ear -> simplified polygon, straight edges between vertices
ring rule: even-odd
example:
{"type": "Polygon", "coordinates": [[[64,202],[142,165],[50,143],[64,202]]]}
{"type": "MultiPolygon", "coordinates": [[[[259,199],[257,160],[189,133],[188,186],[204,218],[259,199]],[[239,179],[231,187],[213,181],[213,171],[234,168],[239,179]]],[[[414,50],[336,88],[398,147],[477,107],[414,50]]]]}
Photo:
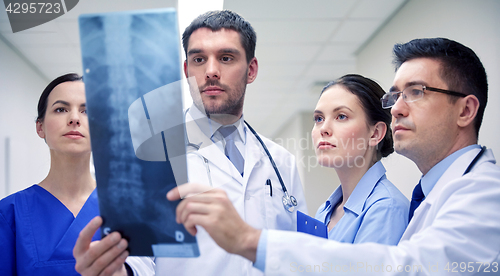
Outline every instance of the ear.
{"type": "Polygon", "coordinates": [[[45,135],[44,131],[42,127],[42,122],[38,121],[36,123],[36,129],[37,133],[40,138],[44,139],[46,138],[45,135]]]}
{"type": "Polygon", "coordinates": [[[185,77],[188,78],[187,67],[187,60],[185,60],[183,66],[184,64],[184,69],[185,77]]]}
{"type": "Polygon", "coordinates": [[[252,82],[255,80],[257,76],[258,70],[258,63],[256,58],[254,56],[250,62],[248,66],[248,69],[247,84],[253,83],[252,82]]]}
{"type": "Polygon", "coordinates": [[[384,138],[387,131],[387,126],[384,122],[380,121],[375,124],[375,125],[371,127],[372,133],[372,134],[369,141],[369,146],[372,147],[376,147],[383,139],[384,138]]]}
{"type": "Polygon", "coordinates": [[[459,116],[457,120],[457,125],[460,127],[466,127],[471,124],[472,124],[477,114],[479,107],[479,101],[476,96],[472,95],[469,95],[462,99],[459,99],[459,103],[460,111],[459,116]]]}

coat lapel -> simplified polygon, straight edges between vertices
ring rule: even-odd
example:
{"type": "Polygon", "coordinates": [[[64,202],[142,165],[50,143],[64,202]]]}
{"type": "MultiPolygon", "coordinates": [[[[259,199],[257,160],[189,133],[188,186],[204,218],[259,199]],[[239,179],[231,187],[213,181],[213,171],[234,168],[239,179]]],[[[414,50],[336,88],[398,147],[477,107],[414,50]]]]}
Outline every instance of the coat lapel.
{"type": "Polygon", "coordinates": [[[261,144],[251,132],[247,128],[246,134],[245,159],[244,175],[243,177],[244,183],[247,183],[250,176],[253,170],[258,167],[263,165],[265,161],[263,158],[268,158],[261,144]]]}
{"type": "MultiPolygon", "coordinates": [[[[465,153],[454,161],[438,180],[429,194],[415,211],[414,215],[407,228],[401,240],[408,239],[414,234],[418,232],[430,223],[428,220],[432,221],[434,217],[429,215],[430,208],[441,195],[444,188],[447,184],[458,178],[462,177],[466,169],[479,152],[481,149],[474,149],[465,153]]],[[[484,155],[477,164],[490,161],[489,155],[484,155]]]]}
{"type": "MultiPolygon", "coordinates": [[[[216,187],[227,183],[227,177],[232,178],[242,185],[243,185],[243,178],[239,173],[232,163],[218,147],[211,140],[208,136],[204,134],[197,124],[193,119],[189,113],[186,116],[186,132],[189,143],[199,146],[197,153],[208,160],[213,184],[216,187]]],[[[196,149],[192,147],[188,148],[188,152],[196,151],[196,149]]],[[[203,118],[197,120],[203,120],[203,118]]]]}

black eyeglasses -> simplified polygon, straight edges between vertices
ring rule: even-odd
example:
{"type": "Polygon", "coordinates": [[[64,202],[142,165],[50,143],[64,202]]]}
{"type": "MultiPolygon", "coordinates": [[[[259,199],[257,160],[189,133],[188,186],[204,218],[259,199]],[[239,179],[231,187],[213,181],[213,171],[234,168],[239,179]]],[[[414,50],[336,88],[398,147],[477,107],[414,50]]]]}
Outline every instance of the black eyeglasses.
{"type": "Polygon", "coordinates": [[[468,96],[465,94],[453,91],[436,88],[426,86],[418,84],[407,87],[401,91],[397,92],[389,92],[385,94],[381,99],[382,107],[385,109],[393,107],[401,94],[403,95],[403,100],[406,102],[413,102],[421,99],[424,94],[424,90],[435,91],[433,92],[438,92],[454,96],[463,97],[468,96]]]}

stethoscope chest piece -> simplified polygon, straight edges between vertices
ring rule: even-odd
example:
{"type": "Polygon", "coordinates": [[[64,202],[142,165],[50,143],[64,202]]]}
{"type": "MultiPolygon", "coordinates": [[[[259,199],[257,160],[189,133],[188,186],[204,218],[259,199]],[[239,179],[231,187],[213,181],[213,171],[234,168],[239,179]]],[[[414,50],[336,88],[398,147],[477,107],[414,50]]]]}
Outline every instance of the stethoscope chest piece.
{"type": "Polygon", "coordinates": [[[285,209],[287,211],[291,213],[292,213],[297,205],[297,201],[295,197],[293,196],[289,196],[288,193],[285,193],[282,198],[282,202],[285,209]]]}

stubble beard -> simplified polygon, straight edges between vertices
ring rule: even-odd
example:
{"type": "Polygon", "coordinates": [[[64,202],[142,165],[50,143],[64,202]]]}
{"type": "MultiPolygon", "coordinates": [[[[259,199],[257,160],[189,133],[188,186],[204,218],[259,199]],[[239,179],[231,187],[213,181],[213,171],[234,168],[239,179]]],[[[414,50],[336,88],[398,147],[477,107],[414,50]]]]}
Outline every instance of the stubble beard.
{"type": "MultiPolygon", "coordinates": [[[[244,90],[240,97],[236,99],[232,98],[231,95],[224,101],[220,103],[212,102],[208,99],[202,104],[205,109],[205,113],[208,115],[232,115],[236,116],[240,114],[243,108],[244,100],[244,90]]],[[[211,96],[208,98],[216,98],[211,96]]]]}
{"type": "Polygon", "coordinates": [[[242,85],[234,90],[227,86],[222,84],[217,80],[210,80],[205,83],[205,85],[199,87],[197,91],[203,91],[205,87],[212,86],[217,86],[222,88],[227,96],[227,99],[220,103],[216,102],[211,102],[211,100],[215,100],[218,96],[209,96],[203,100],[200,92],[198,100],[194,100],[195,105],[197,106],[199,110],[204,111],[208,116],[219,115],[228,115],[239,116],[242,112],[244,103],[244,99],[246,90],[246,87],[247,71],[241,81],[242,85]]]}

